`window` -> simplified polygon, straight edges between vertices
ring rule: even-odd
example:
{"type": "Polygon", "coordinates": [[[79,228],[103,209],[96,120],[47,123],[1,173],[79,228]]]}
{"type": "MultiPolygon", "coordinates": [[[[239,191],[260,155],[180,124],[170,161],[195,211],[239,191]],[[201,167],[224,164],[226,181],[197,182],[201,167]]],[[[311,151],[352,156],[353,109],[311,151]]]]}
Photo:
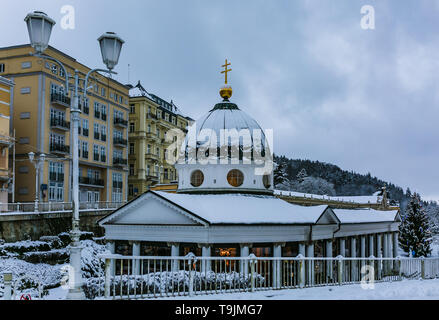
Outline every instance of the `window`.
{"type": "Polygon", "coordinates": [[[101,141],[106,141],[106,127],[105,125],[101,125],[101,141]]]}
{"type": "Polygon", "coordinates": [[[135,148],[135,144],[134,143],[130,143],[129,152],[130,155],[132,155],[136,152],[134,152],[135,148]]]}
{"type": "Polygon", "coordinates": [[[112,201],[115,202],[122,202],[122,189],[123,185],[122,180],[122,174],[120,173],[113,173],[112,176],[113,180],[112,197],[112,201]]]}
{"type": "Polygon", "coordinates": [[[242,185],[244,180],[244,176],[242,172],[236,169],[230,170],[227,176],[227,180],[230,185],[234,187],[238,187],[242,185]]]}
{"type": "Polygon", "coordinates": [[[105,105],[101,105],[101,119],[105,121],[106,121],[107,117],[107,111],[106,111],[107,109],[105,105]]]}
{"type": "Polygon", "coordinates": [[[22,69],[26,69],[31,68],[32,64],[31,62],[22,62],[21,67],[22,69]]]}
{"type": "Polygon", "coordinates": [[[100,104],[97,102],[95,102],[94,105],[94,114],[95,118],[100,118],[100,104]]]}
{"type": "Polygon", "coordinates": [[[134,171],[134,164],[130,164],[129,173],[129,175],[133,176],[135,174],[134,171]]]}
{"type": "Polygon", "coordinates": [[[130,122],[130,127],[129,131],[130,133],[134,133],[135,131],[135,123],[134,122],[130,122]]]}
{"type": "Polygon", "coordinates": [[[31,91],[30,87],[23,87],[22,89],[21,87],[20,93],[23,94],[30,94],[31,92],[31,91]]]}
{"type": "Polygon", "coordinates": [[[57,65],[53,64],[51,67],[51,72],[54,74],[58,74],[58,69],[57,65]]]}
{"type": "Polygon", "coordinates": [[[19,173],[28,173],[29,171],[29,167],[27,166],[20,166],[19,169],[19,173]]]}
{"type": "Polygon", "coordinates": [[[23,112],[21,113],[20,114],[20,119],[30,119],[30,112],[23,112]]]}
{"type": "Polygon", "coordinates": [[[99,126],[100,128],[99,124],[95,123],[94,124],[94,139],[97,139],[98,141],[99,137],[99,126]]]}
{"type": "Polygon", "coordinates": [[[151,152],[151,146],[149,143],[147,146],[147,153],[150,154],[151,152]]]}
{"type": "Polygon", "coordinates": [[[105,97],[106,95],[106,90],[103,86],[101,89],[101,96],[105,97]]]}
{"type": "Polygon", "coordinates": [[[99,161],[99,146],[97,145],[93,145],[93,160],[95,161],[99,161]]]}
{"type": "Polygon", "coordinates": [[[130,184],[128,188],[128,194],[131,196],[135,195],[134,194],[134,189],[132,184],[130,184]]]}
{"type": "Polygon", "coordinates": [[[130,106],[130,113],[133,114],[135,113],[135,106],[136,105],[132,104],[130,106]]]}
{"type": "Polygon", "coordinates": [[[149,123],[147,126],[147,133],[151,133],[151,126],[149,123]]]}
{"type": "Polygon", "coordinates": [[[82,158],[88,159],[88,142],[84,141],[80,141],[81,148],[82,152],[82,158]]]}
{"type": "Polygon", "coordinates": [[[157,137],[161,138],[160,137],[160,131],[157,127],[156,132],[157,137]]]}
{"type": "Polygon", "coordinates": [[[4,73],[5,71],[5,64],[3,63],[1,64],[0,65],[0,73],[4,73]]]}
{"type": "Polygon", "coordinates": [[[83,129],[82,133],[84,137],[85,136],[88,137],[89,135],[89,124],[88,119],[82,119],[82,125],[83,129]]]}
{"type": "Polygon", "coordinates": [[[99,91],[99,86],[96,84],[93,85],[94,91],[96,93],[100,92],[99,91]]]}
{"type": "Polygon", "coordinates": [[[100,146],[100,150],[101,162],[106,162],[106,148],[104,146],[100,146]]]}
{"type": "Polygon", "coordinates": [[[265,188],[269,189],[271,186],[270,175],[263,175],[263,183],[265,188]]]}
{"type": "Polygon", "coordinates": [[[160,151],[159,147],[156,147],[156,155],[159,156],[160,156],[160,151]]]}
{"type": "Polygon", "coordinates": [[[201,186],[204,180],[204,174],[199,170],[195,170],[191,175],[191,184],[193,187],[197,187],[201,186]]]}
{"type": "Polygon", "coordinates": [[[64,69],[60,68],[59,75],[59,76],[64,78],[65,76],[65,74],[64,69]]]}

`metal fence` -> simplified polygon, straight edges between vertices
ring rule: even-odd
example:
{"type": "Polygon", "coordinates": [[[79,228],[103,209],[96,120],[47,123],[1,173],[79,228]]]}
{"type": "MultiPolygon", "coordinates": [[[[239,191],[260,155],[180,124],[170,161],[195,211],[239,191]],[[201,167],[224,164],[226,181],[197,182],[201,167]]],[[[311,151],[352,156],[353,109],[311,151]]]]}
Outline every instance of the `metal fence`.
{"type": "Polygon", "coordinates": [[[168,257],[106,255],[99,257],[105,261],[105,277],[87,279],[84,286],[87,298],[92,299],[98,298],[113,299],[144,299],[148,298],[205,295],[234,292],[251,292],[265,290],[288,289],[334,285],[354,284],[363,281],[398,281],[404,279],[426,279],[439,278],[439,258],[345,258],[341,257],[331,258],[307,258],[300,256],[293,258],[256,257],[252,255],[245,258],[217,257],[197,257],[193,255],[182,257],[168,257]]]}
{"type": "MultiPolygon", "coordinates": [[[[68,211],[72,211],[72,202],[40,202],[36,204],[35,202],[28,202],[26,203],[0,203],[0,214],[5,213],[39,212],[40,213],[51,212],[68,211]]],[[[120,207],[127,202],[81,202],[79,209],[80,211],[93,210],[101,210],[116,209],[120,207]]]]}

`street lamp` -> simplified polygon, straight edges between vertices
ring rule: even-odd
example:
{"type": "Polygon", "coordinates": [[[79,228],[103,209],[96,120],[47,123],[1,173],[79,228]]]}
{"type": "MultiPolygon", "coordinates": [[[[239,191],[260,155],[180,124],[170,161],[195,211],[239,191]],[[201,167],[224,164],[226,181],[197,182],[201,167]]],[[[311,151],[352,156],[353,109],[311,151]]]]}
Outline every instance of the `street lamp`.
{"type": "Polygon", "coordinates": [[[84,79],[79,79],[79,71],[75,69],[75,77],[69,75],[65,67],[61,62],[54,58],[43,54],[48,45],[52,28],[55,22],[44,13],[36,11],[27,15],[25,19],[28,29],[31,45],[35,49],[36,53],[31,55],[54,61],[63,69],[65,75],[65,91],[68,96],[69,92],[69,79],[74,79],[74,83],[73,96],[71,108],[71,118],[72,124],[71,128],[72,146],[71,150],[72,154],[72,174],[73,178],[72,187],[72,203],[73,208],[72,229],[71,234],[72,242],[70,246],[70,256],[69,291],[66,299],[86,299],[82,288],[81,259],[81,252],[79,222],[79,162],[78,139],[79,115],[81,112],[79,108],[79,80],[84,81],[84,101],[86,98],[88,87],[88,80],[91,74],[98,71],[110,74],[118,74],[111,70],[117,65],[122,47],[124,41],[113,32],[108,32],[104,34],[98,39],[100,46],[103,60],[108,69],[93,69],[89,71],[84,79]]]}
{"type": "Polygon", "coordinates": [[[35,181],[36,185],[35,186],[35,212],[39,211],[38,205],[40,196],[39,185],[39,172],[42,164],[44,163],[46,155],[44,153],[40,154],[39,158],[37,160],[35,157],[35,153],[33,152],[29,152],[28,155],[30,161],[34,164],[36,171],[35,181]]]}

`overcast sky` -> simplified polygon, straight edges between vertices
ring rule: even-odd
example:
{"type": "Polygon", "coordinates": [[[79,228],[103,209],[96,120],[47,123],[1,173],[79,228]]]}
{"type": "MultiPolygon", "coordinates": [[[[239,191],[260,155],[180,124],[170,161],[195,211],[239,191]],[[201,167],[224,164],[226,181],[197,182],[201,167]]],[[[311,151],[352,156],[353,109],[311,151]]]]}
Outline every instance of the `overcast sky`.
{"type": "Polygon", "coordinates": [[[139,79],[147,90],[177,104],[183,112],[195,119],[200,117],[219,101],[218,90],[223,83],[220,68],[226,57],[233,63],[229,81],[235,91],[232,99],[243,110],[254,117],[263,128],[274,128],[274,153],[291,157],[334,163],[344,169],[373,175],[419,192],[427,199],[439,199],[439,125],[439,0],[365,0],[259,1],[251,0],[229,1],[152,1],[136,0],[112,1],[4,0],[1,28],[0,47],[29,43],[24,18],[29,11],[42,10],[57,21],[50,44],[91,67],[103,67],[96,38],[105,31],[115,31],[126,41],[117,68],[117,80],[127,84],[130,63],[130,82],[134,84],[139,79]],[[361,29],[362,5],[372,5],[375,10],[375,30],[361,29]],[[61,7],[71,4],[75,10],[75,30],[61,28],[61,7]]]}

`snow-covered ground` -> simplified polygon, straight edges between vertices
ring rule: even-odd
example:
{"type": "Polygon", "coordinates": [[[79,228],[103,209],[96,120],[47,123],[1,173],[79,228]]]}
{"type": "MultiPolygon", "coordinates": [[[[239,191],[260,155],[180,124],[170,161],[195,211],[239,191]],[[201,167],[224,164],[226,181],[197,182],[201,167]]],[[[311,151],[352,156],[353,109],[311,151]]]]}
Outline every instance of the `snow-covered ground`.
{"type": "MultiPolygon", "coordinates": [[[[365,300],[439,300],[439,278],[432,280],[406,280],[388,283],[376,283],[374,289],[363,290],[360,284],[339,286],[308,288],[300,289],[264,291],[252,293],[231,293],[212,295],[202,295],[190,297],[191,300],[270,300],[365,300]]],[[[189,297],[177,297],[175,298],[161,298],[164,299],[188,299],[189,297]]]]}

